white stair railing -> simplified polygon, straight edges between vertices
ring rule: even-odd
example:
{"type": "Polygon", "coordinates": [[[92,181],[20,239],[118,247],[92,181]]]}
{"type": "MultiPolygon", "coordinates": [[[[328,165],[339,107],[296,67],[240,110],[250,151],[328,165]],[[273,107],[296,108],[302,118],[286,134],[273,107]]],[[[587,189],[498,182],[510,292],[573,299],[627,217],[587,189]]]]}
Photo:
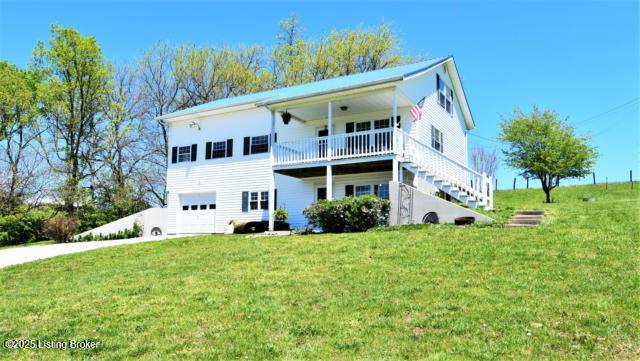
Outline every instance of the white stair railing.
{"type": "Polygon", "coordinates": [[[405,160],[418,166],[418,170],[426,173],[425,177],[433,177],[432,182],[436,183],[440,182],[439,189],[447,188],[451,190],[446,193],[452,193],[454,187],[456,192],[463,192],[472,197],[476,200],[477,204],[486,208],[492,208],[493,204],[492,195],[493,197],[492,181],[490,177],[475,171],[460,163],[446,156],[440,152],[416,139],[407,133],[398,129],[396,135],[396,153],[405,160]]]}

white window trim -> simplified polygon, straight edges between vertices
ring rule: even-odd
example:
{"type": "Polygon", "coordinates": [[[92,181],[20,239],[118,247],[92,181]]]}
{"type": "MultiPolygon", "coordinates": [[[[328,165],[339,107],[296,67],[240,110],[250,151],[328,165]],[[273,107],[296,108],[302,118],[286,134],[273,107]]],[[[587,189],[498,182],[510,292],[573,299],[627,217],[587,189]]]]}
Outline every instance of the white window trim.
{"type": "Polygon", "coordinates": [[[247,212],[243,212],[243,213],[254,212],[261,212],[268,211],[268,207],[267,209],[262,209],[261,206],[262,198],[262,194],[266,193],[266,200],[268,204],[268,200],[269,194],[268,190],[263,190],[255,191],[249,190],[248,193],[248,197],[247,212]],[[257,209],[252,209],[251,204],[253,202],[252,198],[252,194],[257,194],[257,205],[257,209]]]}
{"type": "Polygon", "coordinates": [[[438,84],[438,89],[437,102],[440,107],[453,118],[455,105],[454,102],[453,90],[443,79],[443,77],[440,77],[439,80],[444,86],[444,102],[442,105],[440,102],[440,96],[442,92],[440,88],[440,84],[438,84]],[[448,98],[451,102],[451,112],[447,111],[446,106],[448,98]]]}
{"type": "Polygon", "coordinates": [[[431,128],[431,147],[435,150],[439,152],[443,153],[444,134],[441,129],[437,128],[436,127],[432,125],[431,128]],[[436,130],[440,136],[439,139],[436,140],[436,135],[435,137],[436,130]],[[436,148],[435,143],[437,141],[439,144],[439,148],[440,149],[436,148]]]}
{"type": "Polygon", "coordinates": [[[211,160],[218,159],[226,158],[227,156],[227,140],[223,140],[225,141],[212,141],[211,144],[211,149],[210,158],[211,160]],[[214,157],[213,154],[216,149],[214,149],[215,144],[219,143],[223,143],[223,147],[224,155],[221,157],[214,157]]]}
{"type": "Polygon", "coordinates": [[[377,185],[379,186],[385,184],[388,186],[388,182],[381,182],[377,183],[354,183],[352,184],[354,188],[353,191],[353,197],[360,197],[356,195],[356,187],[361,186],[368,186],[370,187],[370,191],[369,195],[378,195],[376,194],[375,193],[375,186],[377,185]]]}
{"type": "Polygon", "coordinates": [[[177,163],[186,162],[190,162],[191,160],[191,146],[178,146],[177,149],[177,163]],[[181,150],[185,149],[186,147],[188,151],[187,153],[181,153],[181,150]],[[182,159],[181,157],[183,156],[186,155],[186,159],[182,159]]]}

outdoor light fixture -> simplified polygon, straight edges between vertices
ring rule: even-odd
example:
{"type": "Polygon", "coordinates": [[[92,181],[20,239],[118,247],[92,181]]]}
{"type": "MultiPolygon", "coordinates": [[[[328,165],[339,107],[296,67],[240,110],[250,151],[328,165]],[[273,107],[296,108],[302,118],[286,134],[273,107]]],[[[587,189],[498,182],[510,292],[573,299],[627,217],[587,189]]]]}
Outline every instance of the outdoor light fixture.
{"type": "Polygon", "coordinates": [[[348,110],[348,106],[344,105],[342,105],[341,107],[340,105],[340,110],[342,111],[346,111],[348,110]]]}
{"type": "Polygon", "coordinates": [[[194,121],[192,121],[189,125],[190,128],[198,128],[196,129],[201,130],[201,128],[199,124],[194,121]]]}
{"type": "Polygon", "coordinates": [[[285,125],[287,125],[290,121],[292,117],[292,115],[286,111],[285,112],[281,114],[282,120],[285,125]]]}

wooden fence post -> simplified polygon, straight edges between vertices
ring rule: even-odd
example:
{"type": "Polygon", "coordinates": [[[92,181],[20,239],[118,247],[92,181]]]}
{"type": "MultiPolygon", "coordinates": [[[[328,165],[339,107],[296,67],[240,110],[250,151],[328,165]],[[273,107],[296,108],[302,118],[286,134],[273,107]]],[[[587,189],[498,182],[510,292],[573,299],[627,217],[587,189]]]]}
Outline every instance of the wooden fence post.
{"type": "Polygon", "coordinates": [[[517,189],[516,188],[516,179],[514,176],[513,186],[513,190],[517,189]]]}
{"type": "Polygon", "coordinates": [[[529,179],[527,176],[526,181],[526,189],[529,189],[529,179]]]}
{"type": "Polygon", "coordinates": [[[498,190],[498,180],[496,177],[495,181],[495,185],[494,190],[498,190]]]}
{"type": "Polygon", "coordinates": [[[632,170],[630,170],[630,179],[631,187],[633,190],[633,181],[632,174],[632,170]]]}
{"type": "Polygon", "coordinates": [[[593,183],[595,186],[596,182],[596,175],[594,171],[593,173],[593,183]]]}
{"type": "Polygon", "coordinates": [[[605,190],[609,189],[608,188],[608,177],[606,177],[605,180],[605,190]]]}

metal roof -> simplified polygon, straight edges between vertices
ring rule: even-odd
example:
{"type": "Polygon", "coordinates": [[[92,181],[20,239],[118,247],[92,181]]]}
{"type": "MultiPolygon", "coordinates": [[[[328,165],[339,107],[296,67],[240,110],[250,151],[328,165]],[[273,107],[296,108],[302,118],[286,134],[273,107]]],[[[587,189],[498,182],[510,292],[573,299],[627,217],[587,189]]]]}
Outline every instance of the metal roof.
{"type": "Polygon", "coordinates": [[[217,100],[161,116],[157,119],[165,119],[224,108],[252,104],[259,106],[263,106],[295,99],[368,86],[401,80],[414,76],[430,69],[452,58],[452,56],[436,58],[416,63],[403,65],[372,71],[349,75],[288,87],[217,100]]]}

